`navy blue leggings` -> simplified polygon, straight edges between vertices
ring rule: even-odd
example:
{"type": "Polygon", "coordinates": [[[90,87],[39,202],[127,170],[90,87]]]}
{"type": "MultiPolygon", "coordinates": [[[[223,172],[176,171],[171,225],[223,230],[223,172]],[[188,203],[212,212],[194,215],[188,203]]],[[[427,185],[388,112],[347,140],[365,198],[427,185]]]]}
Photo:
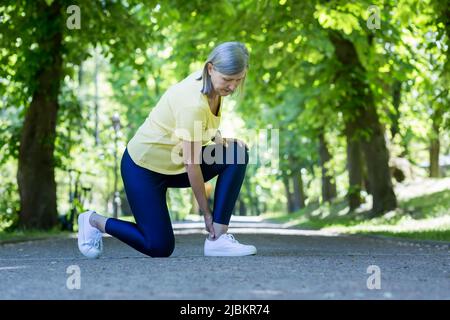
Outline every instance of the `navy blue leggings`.
{"type": "MultiPolygon", "coordinates": [[[[141,252],[152,257],[167,257],[171,255],[175,245],[174,236],[166,200],[166,193],[168,188],[188,188],[190,184],[187,173],[168,175],[155,172],[142,167],[135,164],[126,149],[121,162],[121,172],[128,201],[135,219],[136,223],[129,222],[112,218],[108,219],[105,228],[106,232],[141,252]]],[[[206,164],[204,156],[200,165],[205,182],[218,175],[214,196],[213,221],[217,223],[228,225],[244,179],[249,157],[247,147],[241,147],[234,141],[226,148],[221,145],[213,144],[202,147],[202,155],[212,155],[215,160],[212,164],[208,156],[206,164]]]]}

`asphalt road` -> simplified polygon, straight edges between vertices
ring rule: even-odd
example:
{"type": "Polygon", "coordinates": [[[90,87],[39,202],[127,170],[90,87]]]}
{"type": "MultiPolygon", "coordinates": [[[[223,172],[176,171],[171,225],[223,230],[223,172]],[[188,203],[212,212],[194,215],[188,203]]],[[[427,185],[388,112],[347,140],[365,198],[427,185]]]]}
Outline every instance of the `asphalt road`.
{"type": "Polygon", "coordinates": [[[411,241],[376,237],[343,236],[306,230],[282,229],[279,225],[267,224],[256,221],[235,221],[234,228],[230,230],[240,242],[254,244],[258,249],[257,256],[241,257],[203,257],[204,235],[201,222],[174,224],[176,236],[176,248],[171,258],[151,258],[143,255],[111,237],[104,237],[104,254],[100,259],[90,260],[83,257],[77,249],[76,237],[6,244],[0,245],[0,299],[166,299],[221,300],[246,299],[250,300],[357,299],[450,299],[450,243],[442,242],[411,241]]]}

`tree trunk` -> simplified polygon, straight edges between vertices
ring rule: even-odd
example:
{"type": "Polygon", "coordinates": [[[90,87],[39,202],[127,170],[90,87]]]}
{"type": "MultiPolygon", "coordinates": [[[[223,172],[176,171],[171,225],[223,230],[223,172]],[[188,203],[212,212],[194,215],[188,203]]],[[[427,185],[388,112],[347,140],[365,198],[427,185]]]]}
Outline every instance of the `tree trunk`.
{"type": "Polygon", "coordinates": [[[331,160],[331,156],[327,146],[323,132],[319,133],[319,147],[320,163],[322,170],[322,196],[323,202],[328,202],[335,198],[337,194],[336,189],[336,185],[332,180],[332,176],[327,168],[327,163],[331,160]]]}
{"type": "Polygon", "coordinates": [[[250,204],[252,215],[259,215],[260,213],[259,205],[259,201],[257,196],[255,196],[256,192],[253,192],[252,186],[249,181],[249,179],[245,179],[246,188],[248,192],[248,197],[250,201],[250,204]]]}
{"type": "Polygon", "coordinates": [[[259,205],[259,200],[257,195],[256,194],[256,190],[253,194],[256,196],[254,196],[251,197],[252,205],[253,211],[252,209],[253,214],[258,216],[262,213],[261,212],[259,205]]]}
{"type": "Polygon", "coordinates": [[[356,125],[358,123],[358,130],[357,134],[360,139],[364,156],[368,171],[368,176],[373,198],[372,217],[378,216],[397,207],[397,203],[392,184],[388,162],[389,157],[385,142],[384,136],[376,109],[373,95],[370,88],[366,82],[366,71],[360,62],[355,48],[352,42],[346,39],[338,32],[334,31],[329,31],[330,39],[334,47],[337,58],[343,65],[342,76],[347,82],[352,91],[347,102],[351,109],[347,110],[346,117],[354,117],[356,125]]]}
{"type": "Polygon", "coordinates": [[[363,182],[363,177],[362,158],[360,142],[356,138],[354,135],[355,129],[356,124],[352,121],[348,120],[345,124],[345,131],[347,142],[347,167],[349,178],[349,188],[347,194],[347,198],[350,210],[355,210],[361,205],[362,201],[360,191],[361,193],[363,182]]]}
{"type": "Polygon", "coordinates": [[[437,178],[440,177],[439,159],[440,149],[439,128],[439,126],[433,117],[432,133],[431,140],[430,138],[429,160],[429,176],[433,178],[437,178]]]}
{"type": "Polygon", "coordinates": [[[253,199],[254,201],[254,215],[255,215],[259,216],[261,213],[261,212],[258,199],[254,197],[253,199]]]}
{"type": "Polygon", "coordinates": [[[262,202],[262,213],[266,213],[268,209],[268,206],[266,202],[262,202]]]}
{"type": "Polygon", "coordinates": [[[95,142],[95,146],[98,146],[100,142],[99,131],[99,99],[98,78],[98,73],[99,65],[97,48],[95,48],[94,51],[94,121],[95,127],[94,134],[95,142]]]}
{"type": "Polygon", "coordinates": [[[390,114],[391,124],[391,134],[393,140],[395,137],[399,132],[399,123],[400,113],[399,108],[401,100],[401,90],[402,84],[399,80],[395,80],[393,84],[392,91],[392,101],[394,109],[394,111],[390,114]]]}
{"type": "Polygon", "coordinates": [[[305,207],[305,200],[304,187],[301,172],[300,170],[295,170],[292,177],[294,190],[293,195],[293,207],[294,211],[296,211],[305,207]]]}
{"type": "Polygon", "coordinates": [[[293,211],[293,204],[292,197],[289,186],[289,181],[288,177],[284,172],[282,175],[283,186],[284,184],[285,189],[287,204],[287,209],[288,213],[292,213],[293,211]]]}
{"type": "Polygon", "coordinates": [[[48,57],[47,61],[41,64],[35,75],[35,87],[30,105],[27,110],[21,134],[18,162],[18,169],[17,178],[20,196],[19,228],[49,229],[57,224],[56,187],[54,169],[54,145],[56,134],[56,123],[58,108],[58,97],[62,75],[62,19],[60,15],[61,7],[58,1],[54,1],[50,7],[42,0],[37,6],[36,14],[41,20],[41,28],[46,28],[47,32],[39,32],[39,37],[36,41],[43,57],[48,57]]]}
{"type": "Polygon", "coordinates": [[[246,210],[246,206],[244,201],[240,198],[239,199],[239,215],[241,216],[245,216],[247,215],[246,210]]]}

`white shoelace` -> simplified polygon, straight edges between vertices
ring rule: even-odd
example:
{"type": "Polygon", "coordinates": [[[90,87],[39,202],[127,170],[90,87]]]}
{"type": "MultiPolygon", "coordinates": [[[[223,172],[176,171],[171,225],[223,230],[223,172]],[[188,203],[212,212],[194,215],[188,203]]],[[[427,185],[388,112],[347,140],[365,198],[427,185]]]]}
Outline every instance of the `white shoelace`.
{"type": "Polygon", "coordinates": [[[101,245],[102,235],[99,233],[95,238],[91,239],[87,242],[87,244],[98,249],[101,249],[101,245]]]}
{"type": "Polygon", "coordinates": [[[226,234],[226,237],[233,243],[239,243],[232,234],[226,234]]]}

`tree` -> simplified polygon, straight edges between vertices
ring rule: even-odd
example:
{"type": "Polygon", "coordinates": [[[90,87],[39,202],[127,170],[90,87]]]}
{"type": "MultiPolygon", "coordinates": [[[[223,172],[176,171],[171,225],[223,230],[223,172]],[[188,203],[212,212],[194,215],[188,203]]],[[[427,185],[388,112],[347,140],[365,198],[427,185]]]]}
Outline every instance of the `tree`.
{"type": "Polygon", "coordinates": [[[55,1],[49,7],[44,1],[34,4],[35,14],[34,25],[44,26],[44,30],[37,31],[35,40],[40,52],[36,57],[38,66],[33,76],[34,85],[31,95],[31,103],[25,116],[20,143],[18,173],[17,177],[21,201],[20,222],[21,226],[27,228],[33,227],[47,229],[55,225],[57,221],[56,206],[56,186],[54,174],[54,161],[53,157],[57,114],[59,108],[58,97],[63,70],[62,55],[63,54],[62,39],[63,19],[61,15],[62,3],[55,1]]]}
{"type": "Polygon", "coordinates": [[[335,183],[332,181],[332,177],[330,177],[330,171],[328,167],[328,162],[332,159],[323,133],[319,133],[319,148],[320,162],[322,169],[322,198],[324,202],[329,202],[337,196],[336,187],[335,183]]]}
{"type": "MultiPolygon", "coordinates": [[[[120,3],[84,1],[78,4],[82,9],[82,25],[80,30],[71,30],[66,28],[67,8],[73,3],[63,0],[20,2],[11,1],[2,7],[7,18],[2,27],[2,45],[5,49],[2,53],[2,59],[10,53],[14,59],[6,60],[11,67],[6,70],[9,74],[4,76],[19,84],[19,89],[9,93],[20,97],[24,105],[24,121],[20,136],[19,161],[17,178],[20,195],[20,214],[19,225],[24,228],[33,228],[48,229],[57,224],[54,146],[56,135],[57,117],[60,106],[58,100],[64,76],[70,75],[74,65],[78,65],[89,55],[88,49],[97,43],[103,45],[103,50],[111,56],[111,61],[128,60],[130,50],[140,46],[150,39],[149,22],[140,23],[130,12],[138,4],[132,1],[127,4],[120,3]]],[[[10,108],[20,106],[10,104],[10,108]]],[[[141,9],[140,14],[146,13],[141,9]]]]}
{"type": "Polygon", "coordinates": [[[384,138],[384,133],[380,123],[371,89],[366,85],[365,78],[366,71],[359,60],[354,44],[350,41],[344,38],[339,32],[330,31],[330,39],[335,49],[337,59],[342,65],[342,72],[344,81],[348,81],[349,87],[353,89],[352,93],[349,98],[354,106],[354,121],[358,126],[358,134],[362,143],[362,149],[364,153],[373,200],[372,214],[375,216],[396,208],[397,204],[395,195],[393,190],[388,162],[389,157],[384,138]]]}

